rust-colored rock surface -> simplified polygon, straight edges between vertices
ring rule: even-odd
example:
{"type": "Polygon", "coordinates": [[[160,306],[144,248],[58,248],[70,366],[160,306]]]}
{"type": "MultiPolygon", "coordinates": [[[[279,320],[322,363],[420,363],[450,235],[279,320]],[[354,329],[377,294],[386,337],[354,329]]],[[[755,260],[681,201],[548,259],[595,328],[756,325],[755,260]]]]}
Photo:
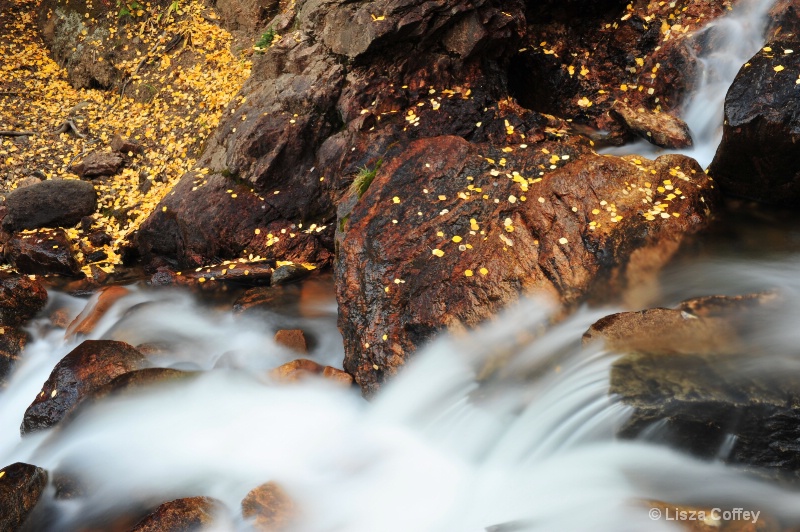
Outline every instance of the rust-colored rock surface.
{"type": "Polygon", "coordinates": [[[517,146],[505,150],[471,144],[457,137],[441,137],[416,141],[381,171],[342,225],[336,269],[340,324],[345,343],[345,368],[368,395],[375,392],[386,377],[391,376],[417,348],[448,327],[473,327],[525,293],[550,295],[570,304],[592,295],[602,295],[639,282],[664,264],[687,235],[705,227],[719,195],[696,162],[683,156],[664,156],[655,161],[594,155],[578,145],[544,142],[534,148],[517,146]]]}
{"type": "Polygon", "coordinates": [[[190,498],[178,499],[162,504],[133,527],[130,532],[192,532],[212,529],[216,518],[219,514],[224,512],[224,505],[218,500],[207,497],[192,497],[190,498]]]}
{"type": "Polygon", "coordinates": [[[339,369],[329,366],[323,366],[311,360],[305,359],[297,359],[280,366],[274,369],[270,372],[270,377],[280,382],[287,383],[297,382],[312,376],[321,376],[342,385],[349,386],[353,384],[353,377],[347,373],[339,369]]]}
{"type": "Polygon", "coordinates": [[[63,358],[55,367],[36,398],[26,411],[21,426],[21,434],[26,434],[54,426],[87,395],[124,373],[142,368],[146,363],[145,357],[138,351],[126,343],[108,340],[86,340],[63,358]]]}
{"type": "Polygon", "coordinates": [[[800,140],[800,101],[797,97],[797,73],[800,68],[800,40],[772,42],[757,53],[738,73],[726,96],[723,137],[708,172],[726,193],[773,204],[794,205],[800,198],[800,154],[795,147],[800,140]]]}
{"type": "Polygon", "coordinates": [[[278,344],[298,352],[301,353],[308,353],[308,346],[305,334],[302,330],[296,329],[286,330],[288,329],[283,329],[277,331],[273,340],[278,344]]]}
{"type": "Polygon", "coordinates": [[[20,355],[29,338],[28,334],[24,330],[8,327],[0,327],[0,387],[4,386],[7,378],[20,357],[20,355]]]}
{"type": "Polygon", "coordinates": [[[16,233],[4,246],[5,258],[18,272],[38,275],[55,274],[70,276],[76,276],[80,274],[80,265],[77,261],[72,243],[63,229],[41,229],[33,232],[16,233]]]}
{"type": "Polygon", "coordinates": [[[242,501],[242,514],[245,519],[252,521],[253,528],[260,532],[276,532],[287,529],[295,516],[296,511],[295,504],[279,485],[274,482],[267,482],[250,491],[242,501]]]}
{"type": "Polygon", "coordinates": [[[0,530],[9,531],[18,530],[23,524],[44,491],[47,484],[48,474],[44,469],[28,464],[17,462],[0,470],[0,530]]]}
{"type": "Polygon", "coordinates": [[[70,324],[65,333],[65,338],[70,339],[77,335],[86,335],[92,332],[100,320],[117,301],[130,293],[127,288],[120,286],[108,286],[103,289],[89,301],[83,310],[70,324]]]}

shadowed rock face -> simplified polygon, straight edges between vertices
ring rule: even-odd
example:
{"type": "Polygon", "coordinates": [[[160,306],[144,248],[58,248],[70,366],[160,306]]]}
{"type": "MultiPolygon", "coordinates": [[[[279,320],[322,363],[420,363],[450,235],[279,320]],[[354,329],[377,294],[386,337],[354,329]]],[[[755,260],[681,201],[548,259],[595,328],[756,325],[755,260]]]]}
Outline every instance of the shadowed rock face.
{"type": "Polygon", "coordinates": [[[17,326],[23,324],[32,318],[45,307],[48,299],[47,292],[41,282],[26,275],[11,275],[3,272],[0,276],[0,326],[17,326]]]}
{"type": "Polygon", "coordinates": [[[446,328],[473,327],[519,297],[520,293],[548,294],[570,305],[590,295],[602,295],[642,281],[634,276],[657,270],[675,251],[685,236],[704,227],[718,196],[707,177],[693,160],[682,156],[664,156],[654,162],[594,155],[581,146],[543,142],[536,150],[518,148],[507,153],[487,145],[475,145],[453,136],[416,141],[382,170],[353,209],[340,234],[336,270],[341,329],[345,340],[345,368],[368,395],[373,393],[421,345],[446,328]]]}
{"type": "Polygon", "coordinates": [[[76,180],[47,180],[11,192],[6,199],[7,214],[2,221],[2,228],[9,232],[46,227],[69,227],[75,225],[84,217],[94,213],[97,203],[97,194],[92,184],[76,180]]]}
{"type": "Polygon", "coordinates": [[[738,73],[726,96],[725,105],[725,122],[722,141],[709,169],[710,173],[726,193],[775,204],[792,205],[800,198],[800,152],[795,148],[800,138],[800,101],[797,97],[797,72],[800,65],[800,41],[779,41],[771,43],[755,55],[738,73]],[[794,50],[787,54],[784,50],[794,50]]]}
{"type": "Polygon", "coordinates": [[[17,462],[0,470],[0,529],[7,531],[17,530],[24,522],[38,501],[47,484],[48,474],[44,469],[28,464],[17,462]]]}
{"type": "Polygon", "coordinates": [[[5,259],[21,273],[41,275],[54,274],[69,276],[77,276],[81,273],[79,264],[75,256],[75,251],[69,238],[63,229],[41,229],[33,233],[19,233],[14,235],[4,245],[5,259]]]}
{"type": "Polygon", "coordinates": [[[141,368],[145,365],[145,357],[138,351],[126,343],[107,340],[86,340],[67,355],[55,366],[48,379],[43,385],[42,390],[26,411],[21,426],[21,434],[25,434],[54,426],[86,396],[122,374],[141,368]]]}

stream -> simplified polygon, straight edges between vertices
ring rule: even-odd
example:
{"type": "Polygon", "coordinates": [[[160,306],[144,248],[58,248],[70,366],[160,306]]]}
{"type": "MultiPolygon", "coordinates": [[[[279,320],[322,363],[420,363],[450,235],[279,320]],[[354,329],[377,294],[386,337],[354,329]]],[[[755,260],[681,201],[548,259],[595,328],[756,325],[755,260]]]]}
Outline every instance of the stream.
{"type": "MultiPolygon", "coordinates": [[[[301,327],[313,340],[309,359],[341,368],[343,352],[331,275],[312,277],[320,293],[312,302],[296,299],[257,314],[233,314],[231,296],[203,300],[188,290],[131,285],[129,294],[116,302],[87,338],[166,346],[151,361],[155,366],[200,372],[200,377],[98,402],[65,426],[19,438],[21,417],[57,362],[84,339],[65,339],[65,330],[49,324],[48,311],[65,307],[73,317],[85,307],[87,300],[51,291],[49,307],[27,328],[33,337],[0,397],[0,463],[27,462],[54,472],[75,472],[89,489],[87,498],[49,501],[55,510],[47,529],[58,531],[98,528],[118,514],[177,498],[204,495],[220,499],[235,517],[246,493],[266,481],[277,481],[300,509],[293,531],[606,531],[676,530],[674,522],[651,518],[646,500],[761,512],[786,523],[800,524],[800,494],[715,460],[700,460],[658,443],[658,426],[646,440],[624,441],[614,436],[632,411],[609,393],[609,370],[617,354],[581,345],[581,336],[597,319],[628,308],[584,306],[554,326],[547,325],[559,309],[545,300],[524,300],[475,332],[443,337],[426,347],[373,401],[366,402],[355,387],[348,389],[320,378],[283,386],[268,382],[267,371],[298,356],[273,342],[276,329],[301,327]],[[506,357],[504,369],[485,381],[478,376],[501,353],[506,357]]],[[[648,306],[671,306],[688,297],[779,289],[789,308],[764,325],[761,340],[776,353],[759,363],[800,372],[800,361],[792,351],[800,341],[800,220],[776,212],[731,213],[697,241],[662,275],[659,290],[649,295],[648,306]]],[[[743,1],[730,15],[709,25],[701,82],[683,114],[694,134],[696,148],[686,153],[707,167],[720,138],[723,96],[740,66],[762,45],[763,21],[772,0],[743,1]]],[[[654,157],[661,154],[644,142],[624,147],[624,152],[654,157]]],[[[240,517],[220,521],[219,530],[250,530],[240,517]]]]}

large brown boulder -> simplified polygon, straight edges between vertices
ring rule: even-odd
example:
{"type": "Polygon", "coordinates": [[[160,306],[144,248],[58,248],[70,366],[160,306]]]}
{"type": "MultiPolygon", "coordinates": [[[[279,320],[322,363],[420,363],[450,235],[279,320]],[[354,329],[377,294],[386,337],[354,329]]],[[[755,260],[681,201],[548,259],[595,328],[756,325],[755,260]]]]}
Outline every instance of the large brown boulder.
{"type": "Polygon", "coordinates": [[[193,497],[189,498],[178,499],[162,504],[135,525],[130,532],[192,532],[213,529],[215,521],[220,513],[224,512],[225,508],[221,502],[215,499],[207,497],[193,497]]]}
{"type": "Polygon", "coordinates": [[[800,67],[800,41],[779,41],[771,43],[756,54],[738,73],[726,96],[723,137],[709,170],[710,174],[726,193],[774,204],[792,205],[800,198],[800,152],[795,148],[800,139],[800,101],[797,97],[797,74],[800,67]]]}
{"type": "Polygon", "coordinates": [[[336,269],[339,322],[345,341],[345,368],[368,395],[376,391],[385,378],[393,374],[415,350],[445,328],[473,327],[518,298],[520,293],[551,295],[570,305],[592,295],[600,297],[640,282],[666,262],[687,235],[705,227],[718,198],[714,186],[694,160],[681,156],[665,156],[653,161],[595,155],[581,146],[554,142],[503,150],[453,137],[440,137],[416,141],[381,171],[341,225],[336,269]]]}
{"type": "Polygon", "coordinates": [[[17,462],[0,470],[0,530],[9,531],[16,531],[22,526],[47,486],[48,474],[44,469],[28,464],[17,462]]]}
{"type": "Polygon", "coordinates": [[[22,435],[54,426],[85,397],[111,381],[118,376],[145,366],[146,360],[142,354],[131,346],[123,342],[107,340],[86,340],[64,357],[55,367],[34,401],[26,410],[21,426],[22,435]]]}

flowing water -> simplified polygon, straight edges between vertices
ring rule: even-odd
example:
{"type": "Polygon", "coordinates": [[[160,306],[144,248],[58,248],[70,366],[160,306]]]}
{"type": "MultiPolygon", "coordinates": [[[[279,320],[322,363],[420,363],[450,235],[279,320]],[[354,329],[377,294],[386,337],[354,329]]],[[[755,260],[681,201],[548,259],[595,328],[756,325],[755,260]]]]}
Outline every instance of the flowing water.
{"type": "Polygon", "coordinates": [[[722,136],[725,95],[739,70],[764,44],[764,34],[767,23],[766,15],[776,0],[740,0],[731,13],[710,23],[692,38],[699,45],[700,51],[697,56],[699,72],[695,91],[684,104],[681,116],[689,126],[695,144],[692,148],[678,151],[661,149],[643,140],[617,148],[607,149],[604,153],[623,155],[635,153],[650,158],[669,153],[683,153],[697,160],[703,168],[708,167],[712,161],[722,136]]]}
{"type": "MultiPolygon", "coordinates": [[[[43,317],[28,327],[33,337],[0,400],[0,463],[29,462],[53,472],[64,470],[76,474],[89,490],[86,498],[56,501],[50,493],[48,530],[73,530],[110,521],[114,516],[179,497],[206,495],[221,499],[235,516],[221,522],[220,530],[247,530],[248,524],[235,517],[246,492],[267,481],[277,481],[300,508],[296,531],[608,531],[674,530],[672,522],[651,518],[646,500],[758,511],[797,525],[800,521],[800,495],[721,463],[733,443],[730,438],[719,447],[718,459],[702,461],[656,443],[663,428],[655,424],[641,441],[618,440],[614,434],[632,411],[609,393],[609,370],[616,354],[580,347],[581,334],[597,319],[620,309],[582,308],[555,326],[548,325],[555,308],[544,300],[526,300],[469,335],[443,337],[429,346],[374,400],[366,403],[357,392],[319,379],[278,386],[264,378],[268,370],[294,357],[271,340],[276,329],[292,325],[311,332],[315,340],[310,357],[325,364],[341,363],[342,351],[332,293],[309,312],[297,314],[280,309],[259,316],[233,315],[229,304],[201,302],[187,292],[132,286],[130,294],[116,302],[89,337],[166,346],[152,361],[157,365],[201,372],[200,377],[98,402],[64,427],[19,439],[21,417],[56,363],[77,344],[43,317]],[[482,369],[500,354],[506,357],[503,369],[489,379],[479,379],[482,369]]],[[[687,297],[779,289],[789,306],[763,325],[760,340],[776,353],[759,364],[800,372],[800,359],[794,351],[800,340],[800,234],[798,222],[787,222],[777,231],[773,220],[748,221],[712,245],[706,242],[703,256],[683,260],[665,274],[654,304],[671,305],[687,297]],[[763,258],[747,258],[747,250],[763,258]]],[[[736,70],[760,46],[761,18],[771,2],[749,2],[709,28],[727,52],[705,55],[706,80],[686,113],[702,151],[714,143],[724,89],[736,70]]],[[[78,314],[86,301],[53,292],[50,305],[78,314]]]]}

